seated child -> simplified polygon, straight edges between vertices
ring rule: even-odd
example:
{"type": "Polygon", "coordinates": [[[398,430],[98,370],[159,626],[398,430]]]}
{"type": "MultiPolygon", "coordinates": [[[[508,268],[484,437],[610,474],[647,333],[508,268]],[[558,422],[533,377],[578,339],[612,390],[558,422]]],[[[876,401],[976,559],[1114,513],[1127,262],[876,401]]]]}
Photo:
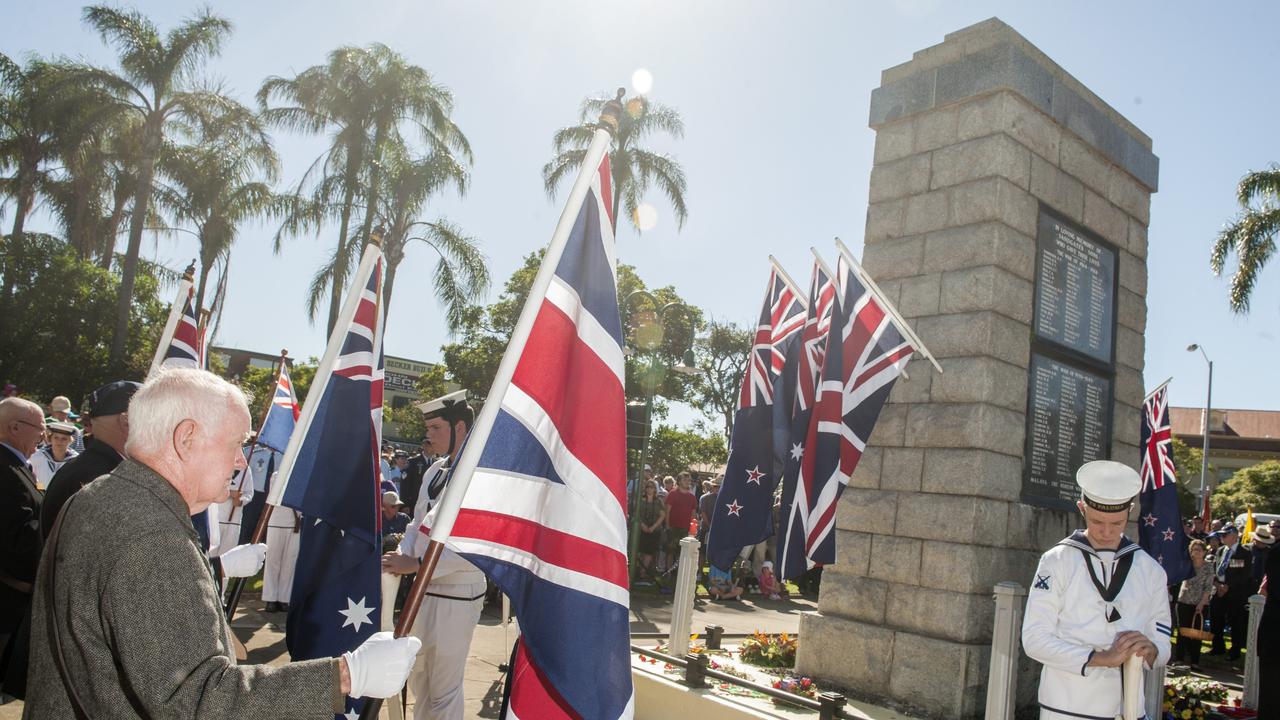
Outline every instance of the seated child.
{"type": "Polygon", "coordinates": [[[762,564],[758,580],[761,594],[772,600],[780,600],[782,591],[781,586],[773,572],[773,562],[765,560],[762,564]]]}
{"type": "Polygon", "coordinates": [[[713,599],[722,600],[739,600],[743,590],[733,581],[730,571],[720,569],[714,565],[710,565],[708,592],[713,599]]]}

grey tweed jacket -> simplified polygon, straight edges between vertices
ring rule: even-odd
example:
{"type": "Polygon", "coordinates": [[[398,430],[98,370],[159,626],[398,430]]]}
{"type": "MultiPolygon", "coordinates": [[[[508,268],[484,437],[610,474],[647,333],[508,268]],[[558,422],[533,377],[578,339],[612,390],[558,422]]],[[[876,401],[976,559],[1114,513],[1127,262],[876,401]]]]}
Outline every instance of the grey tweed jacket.
{"type": "MultiPolygon", "coordinates": [[[[334,658],[297,662],[280,667],[237,665],[220,600],[182,498],[166,480],[146,466],[126,459],[110,474],[84,487],[64,510],[58,542],[53,611],[69,675],[91,718],[254,718],[330,718],[344,711],[338,663],[334,658]]],[[[30,678],[23,718],[74,718],[70,697],[53,658],[54,649],[47,628],[50,605],[45,588],[45,574],[52,559],[46,551],[35,586],[31,639],[30,678]]]]}

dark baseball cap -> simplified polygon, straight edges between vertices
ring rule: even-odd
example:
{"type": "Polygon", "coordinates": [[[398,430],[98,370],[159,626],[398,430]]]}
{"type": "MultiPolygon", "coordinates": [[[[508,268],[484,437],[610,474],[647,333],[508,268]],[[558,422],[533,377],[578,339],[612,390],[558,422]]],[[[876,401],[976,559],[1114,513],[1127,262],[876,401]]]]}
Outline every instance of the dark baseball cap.
{"type": "Polygon", "coordinates": [[[127,411],[132,396],[141,388],[141,384],[133,381],[125,381],[121,380],[105,384],[94,391],[87,397],[84,405],[87,409],[85,414],[91,417],[99,417],[119,414],[127,411]]]}

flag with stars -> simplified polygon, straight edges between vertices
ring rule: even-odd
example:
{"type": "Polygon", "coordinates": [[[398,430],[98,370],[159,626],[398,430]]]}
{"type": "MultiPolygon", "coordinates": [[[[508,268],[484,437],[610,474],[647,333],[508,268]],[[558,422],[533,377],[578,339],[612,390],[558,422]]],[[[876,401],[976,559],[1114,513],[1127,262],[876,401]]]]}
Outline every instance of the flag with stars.
{"type": "Polygon", "coordinates": [[[792,551],[785,556],[780,554],[775,558],[775,571],[780,579],[794,579],[807,570],[803,552],[803,535],[807,513],[807,503],[803,497],[797,498],[797,489],[803,490],[804,485],[798,482],[803,463],[804,445],[814,404],[817,396],[817,382],[820,376],[836,293],[834,280],[820,261],[815,259],[809,295],[808,312],[801,336],[798,362],[795,366],[796,388],[789,443],[783,482],[778,533],[791,537],[789,541],[778,546],[792,551]]]}
{"type": "MultiPolygon", "coordinates": [[[[268,502],[293,508],[304,516],[286,631],[286,644],[293,660],[333,657],[358,646],[378,629],[381,609],[379,456],[383,397],[382,311],[380,302],[382,258],[377,246],[368,246],[298,422],[298,432],[290,439],[268,502]]],[[[347,714],[358,713],[362,702],[348,698],[347,714]]]]}
{"type": "Polygon", "coordinates": [[[1163,566],[1170,583],[1178,582],[1191,576],[1193,570],[1189,554],[1189,539],[1183,529],[1178,503],[1176,469],[1172,457],[1172,440],[1168,404],[1168,382],[1149,395],[1144,403],[1142,413],[1142,434],[1140,475],[1142,480],[1139,502],[1140,509],[1138,526],[1140,546],[1163,566]]]}
{"type": "Polygon", "coordinates": [[[805,306],[800,296],[775,266],[771,272],[752,348],[748,358],[734,420],[724,481],[717,497],[707,542],[708,557],[715,566],[727,570],[743,548],[761,542],[772,534],[773,497],[782,468],[776,461],[774,405],[783,384],[787,356],[798,357],[792,346],[798,345],[805,322],[805,306]]]}
{"type": "Polygon", "coordinates": [[[286,363],[282,363],[279,372],[271,406],[259,432],[258,442],[276,452],[284,452],[295,428],[300,412],[286,363]]]}

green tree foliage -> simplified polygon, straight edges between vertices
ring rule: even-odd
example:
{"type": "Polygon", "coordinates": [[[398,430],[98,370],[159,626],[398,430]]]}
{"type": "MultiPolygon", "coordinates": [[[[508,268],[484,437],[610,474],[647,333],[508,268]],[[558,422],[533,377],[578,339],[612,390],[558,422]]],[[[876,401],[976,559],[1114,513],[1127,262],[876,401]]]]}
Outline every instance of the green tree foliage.
{"type": "Polygon", "coordinates": [[[697,366],[702,373],[696,377],[689,400],[693,407],[709,418],[716,417],[723,419],[723,430],[726,440],[730,437],[734,415],[737,405],[745,366],[752,345],[752,333],[745,328],[729,323],[712,321],[708,325],[708,335],[695,341],[697,366]]]}
{"type": "MultiPolygon", "coordinates": [[[[249,407],[252,421],[256,429],[261,420],[269,398],[273,396],[278,373],[270,368],[250,366],[238,376],[232,379],[245,393],[249,407]]],[[[319,359],[313,356],[304,361],[294,360],[290,366],[289,376],[294,387],[294,391],[300,405],[304,402],[318,367],[319,359]]]]}
{"type": "Polygon", "coordinates": [[[1224,482],[1215,489],[1211,498],[1212,510],[1216,517],[1234,517],[1252,507],[1254,512],[1271,513],[1280,512],[1280,461],[1268,461],[1239,470],[1228,480],[1224,482]]]}
{"type": "Polygon", "coordinates": [[[8,312],[10,339],[0,344],[0,377],[4,383],[15,383],[23,396],[44,404],[57,395],[68,395],[78,407],[80,399],[105,382],[120,379],[143,380],[167,317],[167,303],[157,298],[158,282],[148,266],[142,266],[136,284],[125,346],[125,369],[117,374],[108,371],[108,348],[114,323],[114,309],[120,277],[78,257],[74,250],[57,238],[27,233],[27,251],[15,264],[16,289],[8,312]]]}
{"type": "MultiPolygon", "coordinates": [[[[717,431],[699,428],[691,429],[681,429],[660,423],[654,428],[649,447],[648,462],[659,476],[676,473],[699,464],[721,465],[727,460],[727,448],[724,440],[717,431]]],[[[639,462],[637,457],[629,464],[633,466],[639,462]]]]}
{"type": "MultiPolygon", "coordinates": [[[[1177,490],[1180,513],[1184,519],[1196,517],[1200,512],[1198,505],[1202,452],[1199,448],[1192,448],[1176,437],[1172,441],[1172,453],[1178,479],[1177,490]]],[[[1213,469],[1210,465],[1209,475],[1210,481],[1213,476],[1213,469]]]]}
{"type": "Polygon", "coordinates": [[[1221,275],[1229,256],[1234,254],[1239,262],[1230,282],[1229,305],[1234,312],[1247,314],[1251,295],[1259,273],[1276,252],[1275,238],[1280,232],[1280,166],[1273,166],[1268,170],[1250,172],[1240,181],[1237,191],[1237,198],[1241,208],[1241,214],[1219,233],[1211,252],[1211,268],[1215,275],[1221,275]]]}

